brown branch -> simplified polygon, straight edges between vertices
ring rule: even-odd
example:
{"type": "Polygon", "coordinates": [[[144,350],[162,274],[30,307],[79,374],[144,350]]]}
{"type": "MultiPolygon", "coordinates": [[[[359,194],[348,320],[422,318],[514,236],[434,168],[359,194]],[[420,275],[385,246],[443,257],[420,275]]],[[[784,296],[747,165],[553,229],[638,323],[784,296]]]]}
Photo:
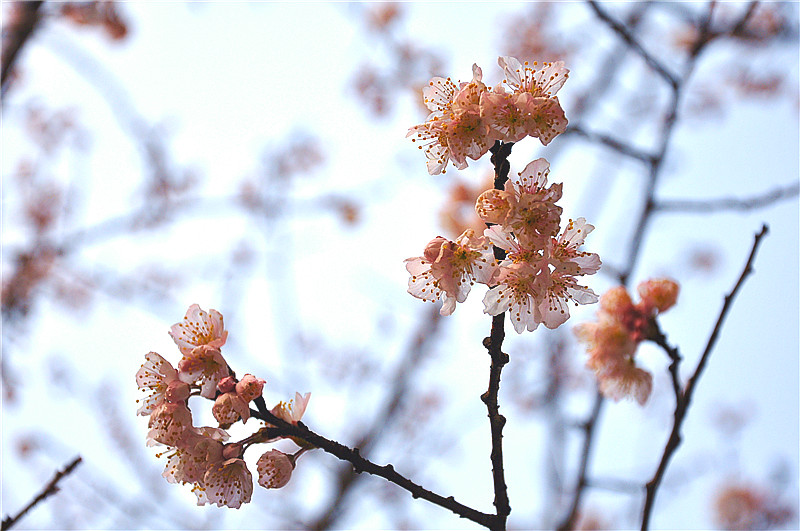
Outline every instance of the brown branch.
{"type": "MultiPolygon", "coordinates": [[[[498,398],[502,368],[509,360],[508,355],[502,352],[502,345],[505,334],[504,330],[505,312],[493,317],[490,336],[484,339],[483,344],[487,349],[491,359],[489,383],[487,391],[481,395],[481,399],[487,407],[490,426],[492,446],[490,457],[492,464],[492,472],[494,492],[494,502],[497,518],[491,529],[496,530],[504,530],[506,526],[506,521],[511,509],[508,497],[504,474],[504,468],[502,446],[502,430],[506,421],[505,417],[500,414],[498,398]]],[[[492,154],[491,159],[495,171],[494,188],[498,190],[503,190],[508,179],[510,165],[507,159],[511,152],[513,144],[496,141],[494,145],[490,150],[492,154]]],[[[501,260],[505,258],[505,251],[494,245],[493,250],[496,259],[501,260]]]]}
{"type": "Polygon", "coordinates": [[[4,100],[11,77],[12,71],[20,52],[34,31],[38,23],[41,19],[39,11],[43,4],[42,0],[30,2],[15,2],[10,8],[12,12],[8,15],[11,19],[3,30],[2,59],[2,66],[0,70],[0,99],[4,100]]]}
{"type": "Polygon", "coordinates": [[[35,498],[23,509],[14,517],[8,516],[3,519],[1,527],[2,531],[9,529],[19,521],[30,509],[50,496],[58,492],[58,484],[60,480],[69,475],[82,460],[79,455],[69,463],[63,470],[57,471],[51,480],[35,498]]]}
{"type": "MultiPolygon", "coordinates": [[[[385,402],[382,412],[373,419],[372,426],[361,435],[356,443],[362,454],[368,455],[371,449],[375,447],[383,434],[387,433],[387,428],[396,418],[405,397],[407,395],[411,378],[422,365],[422,358],[429,350],[431,344],[438,335],[442,319],[437,307],[431,306],[425,314],[410,344],[407,348],[403,361],[399,364],[391,380],[393,384],[385,402]]],[[[327,509],[313,521],[303,525],[308,529],[319,530],[331,528],[342,513],[347,498],[352,492],[362,476],[357,474],[350,468],[345,468],[335,477],[335,494],[328,503],[327,509]]]]}
{"type": "Polygon", "coordinates": [[[692,213],[708,213],[718,211],[747,211],[766,207],[782,200],[797,197],[800,193],[800,184],[796,184],[778,188],[760,195],[742,199],[734,198],[723,198],[704,200],[665,200],[655,201],[654,210],[665,212],[692,213]]]}
{"type": "Polygon", "coordinates": [[[391,464],[380,466],[361,456],[359,449],[346,447],[342,444],[324,437],[312,431],[301,422],[293,424],[287,422],[268,411],[263,403],[263,397],[254,401],[260,411],[251,410],[252,416],[269,423],[275,428],[268,428],[270,437],[279,436],[289,436],[298,438],[344,461],[351,463],[355,472],[360,473],[365,472],[382,478],[410,492],[413,498],[421,498],[446,509],[463,518],[470,520],[490,529],[496,529],[499,517],[495,515],[481,512],[456,501],[453,496],[445,497],[424,488],[397,472],[391,464]]]}
{"type": "Polygon", "coordinates": [[[754,271],[752,266],[759,244],[768,231],[767,225],[763,225],[761,230],[755,237],[749,257],[739,278],[730,293],[725,296],[723,306],[713,330],[702,355],[694,372],[687,382],[686,388],[681,394],[676,402],[673,425],[671,432],[655,475],[646,485],[646,496],[642,519],[641,529],[646,530],[649,526],[649,522],[658,488],[662,480],[672,456],[681,443],[681,428],[686,416],[694,390],[706,366],[710,354],[714,347],[728,312],[745,279],[754,271]]]}

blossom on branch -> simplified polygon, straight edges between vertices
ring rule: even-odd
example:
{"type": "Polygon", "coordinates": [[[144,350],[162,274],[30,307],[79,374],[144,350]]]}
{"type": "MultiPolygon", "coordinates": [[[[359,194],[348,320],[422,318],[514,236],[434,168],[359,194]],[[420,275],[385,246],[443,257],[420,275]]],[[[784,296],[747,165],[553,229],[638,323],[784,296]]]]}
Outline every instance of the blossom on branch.
{"type": "Polygon", "coordinates": [[[225,344],[228,332],[224,330],[223,316],[217,311],[212,309],[207,313],[196,304],[192,304],[187,311],[182,321],[173,325],[169,333],[179,348],[182,354],[187,355],[196,347],[203,345],[219,348],[225,344]]]}
{"type": "Polygon", "coordinates": [[[556,94],[569,76],[563,62],[544,63],[541,68],[532,68],[512,57],[499,57],[498,62],[507,77],[504,81],[510,91],[501,83],[490,89],[484,84],[482,70],[473,64],[473,80],[456,85],[450,78],[434,77],[423,90],[423,102],[431,112],[424,123],[410,128],[407,135],[425,152],[428,172],[433,176],[444,172],[451,161],[457,169],[467,168],[467,158],[475,160],[483,156],[496,141],[517,142],[528,136],[536,137],[545,145],[566,129],[567,121],[556,94]]]}

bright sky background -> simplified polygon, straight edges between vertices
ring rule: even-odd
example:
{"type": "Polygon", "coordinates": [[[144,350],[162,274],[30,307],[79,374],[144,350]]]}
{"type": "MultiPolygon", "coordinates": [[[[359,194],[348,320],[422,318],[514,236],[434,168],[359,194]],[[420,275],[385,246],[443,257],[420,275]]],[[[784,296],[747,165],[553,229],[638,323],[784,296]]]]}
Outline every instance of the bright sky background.
{"type": "MultiPolygon", "coordinates": [[[[50,21],[24,52],[24,77],[4,106],[2,138],[4,268],[25,237],[15,219],[20,203],[8,181],[21,154],[32,152],[21,131],[20,104],[35,100],[52,109],[71,107],[87,132],[85,149],[58,156],[52,173],[89,192],[75,217],[77,226],[88,226],[133,210],[141,196],[143,159],[124,128],[124,111],[101,98],[104,87],[123,92],[146,122],[162,128],[176,165],[196,169],[203,198],[235,196],[243,178],[257,174],[261,155],[282,145],[292,133],[311,134],[320,141],[326,164],[292,184],[291,221],[264,228],[233,210],[199,210],[164,232],[129,235],[83,249],[80,256],[91,273],[127,272],[154,261],[179,267],[185,282],[161,301],[97,296],[90,310],[71,312],[43,301],[28,322],[24,338],[4,345],[5,362],[24,385],[16,402],[3,405],[3,515],[18,510],[47,480],[55,469],[80,452],[86,469],[124,482],[133,472],[110,451],[102,400],[128,408],[118,413],[141,442],[141,467],[158,471],[162,465],[145,446],[146,418],[133,419],[137,394],[133,377],[147,351],[154,350],[177,362],[178,354],[166,332],[192,302],[222,310],[231,338],[223,353],[239,373],[263,370],[268,404],[311,390],[307,424],[318,433],[335,438],[376,411],[384,382],[368,382],[358,395],[293,361],[296,330],[337,348],[369,351],[387,376],[427,306],[408,295],[403,259],[420,254],[426,242],[441,232],[437,216],[452,178],[478,183],[491,167],[488,158],[438,177],[427,176],[422,155],[404,136],[423,117],[410,93],[399,90],[390,116],[375,120],[354,95],[350,82],[360,63],[385,56],[358,20],[364,6],[341,3],[136,3],[121,4],[133,33],[122,43],[111,43],[99,32],[50,21]],[[304,201],[330,193],[354,198],[363,208],[363,221],[355,228],[344,227],[332,214],[303,207],[304,201]],[[223,255],[249,241],[257,251],[251,279],[228,279],[223,255]],[[57,441],[49,455],[32,463],[17,459],[18,439],[33,433],[57,441]],[[77,73],[86,69],[85,57],[100,66],[91,79],[77,73]],[[226,313],[227,302],[243,301],[226,313]]],[[[796,497],[799,441],[798,340],[798,203],[796,199],[746,213],[656,216],[632,283],[666,274],[682,284],[680,303],[662,318],[662,327],[685,356],[684,377],[694,368],[727,293],[735,283],[762,222],[771,228],[704,374],[658,504],[654,528],[709,527],[711,497],[733,455],[743,477],[765,484],[776,467],[785,469],[796,497]],[[741,408],[752,414],[738,441],[725,441],[711,424],[719,406],[741,408]],[[720,259],[710,274],[689,267],[691,254],[705,248],[720,259]]],[[[729,97],[722,113],[709,119],[685,119],[677,130],[658,194],[666,198],[750,197],[798,181],[798,98],[746,101],[729,97]]],[[[478,396],[486,388],[488,361],[480,343],[491,325],[483,312],[480,288],[448,319],[434,355],[415,384],[423,391],[436,386],[447,399],[441,414],[453,447],[428,459],[428,447],[405,448],[417,461],[411,478],[483,511],[490,510],[488,424],[478,396]]],[[[597,227],[586,244],[608,264],[617,264],[636,214],[630,207],[642,178],[639,166],[607,157],[604,151],[572,139],[551,161],[551,181],[564,181],[564,218],[584,216],[597,227]]],[[[408,5],[403,33],[440,52],[453,79],[469,79],[473,62],[479,64],[489,85],[501,80],[496,57],[504,52],[500,31],[526,8],[520,3],[421,3],[408,5]]],[[[647,481],[652,475],[668,431],[673,405],[664,354],[645,346],[637,359],[656,372],[654,398],[643,408],[627,402],[606,405],[594,460],[595,476],[647,481]]],[[[541,511],[543,417],[517,410],[501,393],[501,408],[509,419],[505,433],[507,468],[523,471],[509,476],[513,525],[525,525],[541,511]]],[[[334,458],[321,454],[302,459],[291,488],[272,493],[256,487],[252,505],[239,511],[193,507],[194,496],[176,486],[170,503],[182,503],[212,527],[244,528],[261,525],[265,503],[295,503],[307,509],[321,506],[334,458]]],[[[574,57],[569,81],[559,96],[569,118],[571,101],[595,76],[596,57],[574,57]]],[[[505,348],[511,356],[536,356],[551,331],[516,336],[508,325],[505,348]]],[[[630,132],[614,100],[600,105],[594,123],[645,141],[653,131],[630,132]]],[[[445,511],[418,501],[408,510],[434,528],[470,527],[445,511]]],[[[378,506],[362,505],[339,525],[363,528],[390,526],[378,506]]],[[[624,517],[628,496],[593,492],[588,504],[611,518],[624,517]]],[[[527,138],[511,153],[513,171],[549,151],[527,138]]],[[[58,505],[53,499],[20,523],[20,529],[47,528],[58,505]]],[[[798,79],[798,49],[768,56],[798,79]]],[[[578,28],[592,16],[581,4],[559,6],[574,13],[568,24],[578,28]]],[[[721,46],[697,74],[712,74],[730,50],[721,46]]],[[[93,526],[125,528],[125,513],[94,521],[93,526]]],[[[616,43],[608,32],[597,32],[596,54],[616,43]]],[[[588,283],[598,294],[613,285],[601,274],[588,283]]],[[[580,308],[566,326],[591,318],[594,308],[580,308]]],[[[578,394],[573,410],[586,411],[586,396],[578,394]]],[[[381,453],[375,461],[391,462],[394,455],[381,453]]]]}

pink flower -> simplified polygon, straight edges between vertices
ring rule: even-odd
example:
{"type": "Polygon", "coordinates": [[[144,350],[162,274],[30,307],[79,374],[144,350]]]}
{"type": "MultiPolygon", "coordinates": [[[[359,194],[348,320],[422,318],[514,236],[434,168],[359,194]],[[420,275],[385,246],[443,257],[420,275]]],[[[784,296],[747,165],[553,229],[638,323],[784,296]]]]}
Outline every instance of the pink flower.
{"type": "MultiPolygon", "coordinates": [[[[521,64],[515,57],[499,57],[498,63],[506,75],[505,83],[512,89],[513,102],[517,109],[513,112],[507,110],[507,114],[514,117],[515,124],[528,135],[538,138],[545,146],[557,135],[564,132],[568,122],[558,100],[555,95],[566,82],[569,72],[562,61],[542,64],[540,69],[535,61],[532,68],[528,63],[521,64]]],[[[493,130],[502,133],[504,123],[500,120],[499,127],[495,126],[493,130]]],[[[495,91],[503,90],[499,88],[495,91]]],[[[492,122],[497,124],[497,120],[492,122]]]]}
{"type": "Polygon", "coordinates": [[[562,208],[556,205],[562,194],[562,185],[558,183],[547,186],[547,180],[549,173],[549,164],[546,159],[540,158],[529,163],[522,172],[518,173],[517,177],[509,180],[505,191],[489,190],[483,193],[476,202],[476,212],[485,222],[503,225],[506,230],[513,232],[523,245],[531,244],[540,248],[551,237],[559,232],[562,208]]]}
{"type": "Polygon", "coordinates": [[[634,398],[641,406],[646,402],[652,390],[652,375],[636,366],[634,358],[639,342],[653,337],[657,330],[654,319],[658,312],[669,308],[675,303],[679,287],[673,280],[657,279],[641,283],[638,289],[643,298],[637,305],[633,303],[625,287],[619,286],[608,290],[601,298],[596,322],[584,323],[574,328],[578,339],[587,344],[589,357],[586,366],[595,371],[601,393],[613,399],[634,398]]]}
{"type": "Polygon", "coordinates": [[[447,316],[454,311],[456,302],[464,302],[474,282],[488,283],[493,276],[496,266],[491,247],[485,237],[475,237],[473,229],[468,229],[454,242],[438,236],[427,245],[423,256],[406,259],[406,267],[410,275],[408,292],[414,296],[423,300],[432,302],[444,298],[444,303],[440,313],[447,316]]]}
{"type": "Polygon", "coordinates": [[[310,392],[303,395],[296,393],[294,400],[290,400],[287,402],[281,402],[274,407],[271,411],[272,414],[291,424],[297,424],[301,419],[307,407],[307,405],[310,399],[310,392]]]}
{"type": "Polygon", "coordinates": [[[487,152],[493,141],[489,136],[489,128],[481,113],[480,102],[482,93],[487,90],[482,81],[482,71],[477,65],[473,65],[473,80],[468,83],[460,83],[458,90],[450,79],[435,77],[423,91],[424,101],[427,107],[432,111],[424,123],[410,128],[407,137],[412,136],[412,142],[419,142],[419,148],[425,150],[428,172],[432,175],[446,172],[446,166],[451,160],[458,170],[467,167],[466,157],[476,160],[487,152]]]}
{"type": "Polygon", "coordinates": [[[235,390],[245,401],[249,402],[261,396],[265,383],[265,380],[257,378],[251,374],[246,374],[236,385],[235,390]]]}
{"type": "Polygon", "coordinates": [[[212,464],[205,473],[203,480],[203,486],[205,494],[209,503],[215,504],[220,507],[225,506],[232,508],[240,508],[242,504],[250,502],[253,489],[252,475],[248,469],[244,460],[240,458],[235,458],[212,464]]]}
{"type": "Polygon", "coordinates": [[[291,456],[274,449],[263,454],[259,459],[257,463],[257,470],[259,475],[258,482],[261,486],[270,489],[274,489],[281,488],[287,484],[291,477],[295,464],[291,456]]]}
{"type": "Polygon", "coordinates": [[[177,446],[188,430],[192,429],[192,414],[183,402],[175,403],[171,403],[165,402],[156,408],[151,415],[148,425],[150,430],[147,436],[148,442],[148,446],[152,446],[158,443],[170,446],[177,446]]]}
{"type": "Polygon", "coordinates": [[[623,398],[634,398],[642,406],[646,403],[652,391],[652,374],[636,366],[632,359],[628,361],[606,365],[598,375],[599,389],[603,395],[617,401],[623,398]]]}
{"type": "Polygon", "coordinates": [[[235,392],[229,392],[218,395],[212,407],[212,413],[214,417],[219,423],[221,427],[228,427],[240,418],[245,422],[249,419],[250,414],[248,402],[235,392]]]}
{"type": "Polygon", "coordinates": [[[535,330],[540,322],[550,329],[557,328],[569,318],[569,303],[586,304],[597,302],[598,297],[592,290],[577,283],[576,277],[597,272],[600,265],[599,255],[578,250],[586,236],[594,227],[586,223],[582,217],[575,221],[570,220],[564,232],[557,239],[552,237],[544,241],[543,247],[537,247],[542,238],[529,238],[521,243],[513,238],[513,233],[503,226],[493,226],[485,230],[485,234],[493,244],[507,251],[507,258],[500,265],[500,271],[495,280],[498,285],[490,289],[484,299],[485,313],[496,315],[508,310],[516,332],[535,330]]]}
{"type": "Polygon", "coordinates": [[[669,279],[651,279],[641,283],[637,286],[637,290],[640,296],[644,312],[653,314],[665,311],[672,307],[677,301],[679,290],[679,286],[676,282],[669,279]]]}
{"type": "Polygon", "coordinates": [[[542,63],[541,68],[536,68],[539,64],[535,61],[531,67],[527,61],[523,65],[514,57],[505,56],[498,59],[499,66],[503,68],[506,79],[504,80],[515,93],[529,93],[533,96],[551,98],[561,89],[569,76],[569,70],[565,68],[563,61],[542,63]]]}
{"type": "Polygon", "coordinates": [[[200,396],[211,399],[215,398],[217,384],[223,378],[229,375],[229,370],[227,364],[218,348],[208,345],[201,345],[196,347],[183,357],[178,365],[179,377],[186,383],[202,383],[200,396]]]}
{"type": "Polygon", "coordinates": [[[159,406],[165,402],[176,403],[187,399],[190,392],[189,386],[178,378],[178,373],[166,359],[154,352],[150,352],[145,355],[146,361],[136,373],[137,386],[144,392],[150,391],[150,395],[143,399],[141,407],[137,411],[137,415],[149,415],[159,406]]]}
{"type": "Polygon", "coordinates": [[[171,327],[170,335],[178,346],[182,354],[187,355],[196,347],[203,345],[219,348],[225,344],[228,332],[224,330],[223,318],[221,314],[213,309],[206,313],[196,304],[192,304],[187,311],[183,321],[175,324],[171,327]]]}
{"type": "Polygon", "coordinates": [[[539,307],[544,294],[541,283],[538,279],[538,270],[525,262],[520,262],[500,267],[496,280],[497,285],[488,291],[483,300],[485,313],[495,316],[507,311],[516,332],[521,333],[526,329],[533,332],[543,320],[539,307]]]}
{"type": "Polygon", "coordinates": [[[176,447],[168,456],[167,462],[162,476],[170,483],[179,483],[184,484],[189,483],[201,486],[204,475],[209,466],[223,459],[223,443],[228,437],[227,433],[222,430],[210,431],[206,429],[199,429],[187,434],[180,442],[180,447],[176,447]]]}

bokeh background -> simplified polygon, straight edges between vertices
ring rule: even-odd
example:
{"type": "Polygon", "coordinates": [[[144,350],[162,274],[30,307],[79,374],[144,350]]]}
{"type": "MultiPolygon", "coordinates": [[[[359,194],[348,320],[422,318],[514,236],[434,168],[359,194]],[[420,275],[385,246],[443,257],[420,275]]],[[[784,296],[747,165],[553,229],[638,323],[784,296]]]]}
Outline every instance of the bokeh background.
{"type": "MultiPolygon", "coordinates": [[[[659,491],[652,523],[655,528],[797,527],[798,495],[798,240],[798,7],[796,3],[603,3],[598,9],[621,22],[649,54],[681,80],[675,124],[665,125],[675,93],[631,45],[587,3],[387,3],[3,2],[2,185],[2,516],[17,513],[63,465],[79,454],[84,460],[51,497],[16,524],[22,529],[237,528],[477,528],[379,478],[354,476],[349,466],[319,451],[304,454],[290,484],[279,492],[255,488],[252,503],[239,510],[195,506],[195,495],[160,478],[165,461],[144,445],[147,419],[137,416],[135,373],[151,349],[177,363],[181,355],[166,333],[192,303],[222,311],[230,336],[222,352],[235,371],[264,377],[268,405],[311,391],[306,425],[396,469],[425,487],[486,512],[492,510],[489,425],[480,395],[487,388],[489,359],[481,343],[492,322],[482,311],[480,286],[448,319],[408,294],[404,263],[437,234],[453,237],[474,224],[473,201],[489,184],[492,164],[485,158],[439,176],[428,176],[422,155],[404,134],[426,117],[420,90],[433,74],[469,81],[473,62],[481,66],[488,86],[502,81],[497,56],[566,61],[571,77],[559,95],[571,128],[545,148],[529,137],[513,147],[512,172],[543,155],[551,162],[551,181],[564,183],[564,217],[585,217],[596,226],[585,248],[601,255],[605,267],[588,283],[598,294],[619,283],[619,274],[630,268],[629,287],[651,277],[670,276],[682,285],[679,304],[661,318],[662,329],[683,354],[682,378],[690,376],[763,223],[770,229],[699,384],[683,430],[684,438],[659,491]],[[638,246],[632,240],[653,174],[657,205],[638,246]],[[647,158],[663,145],[666,150],[654,173],[647,158]],[[699,35],[712,36],[697,56],[691,53],[699,35]]],[[[654,394],[644,408],[630,402],[595,404],[595,383],[571,328],[593,317],[595,307],[584,307],[558,330],[508,335],[503,349],[510,354],[500,392],[512,529],[553,528],[565,519],[574,498],[587,418],[597,421],[576,527],[638,528],[645,484],[654,474],[672,424],[674,400],[664,352],[642,345],[637,360],[654,373],[654,394]]],[[[213,423],[206,403],[192,405],[197,425],[213,423]]],[[[233,437],[251,433],[252,421],[233,437]]]]}

